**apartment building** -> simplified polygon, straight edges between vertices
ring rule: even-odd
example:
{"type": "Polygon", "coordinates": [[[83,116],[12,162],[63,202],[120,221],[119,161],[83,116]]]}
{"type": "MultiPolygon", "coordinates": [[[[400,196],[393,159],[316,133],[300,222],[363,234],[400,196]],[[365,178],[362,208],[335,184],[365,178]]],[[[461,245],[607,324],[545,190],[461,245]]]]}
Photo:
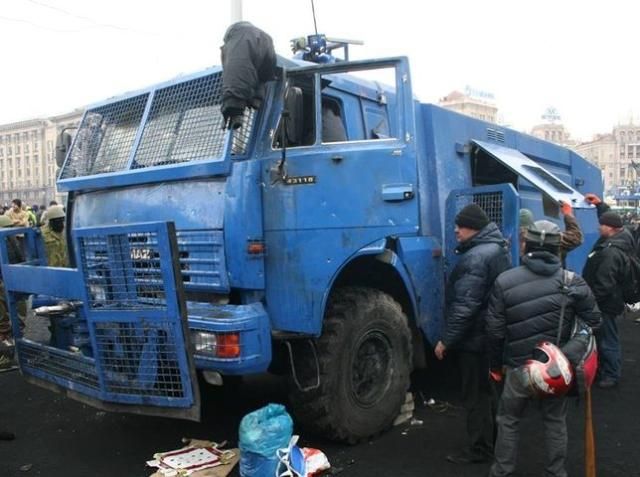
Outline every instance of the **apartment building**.
{"type": "Polygon", "coordinates": [[[630,192],[637,190],[640,185],[639,181],[640,177],[633,164],[637,164],[640,169],[640,125],[631,123],[614,126],[613,133],[598,135],[591,141],[582,143],[574,147],[575,151],[602,169],[605,192],[610,195],[616,195],[622,191],[626,190],[630,192]]]}
{"type": "Polygon", "coordinates": [[[497,119],[498,107],[495,105],[493,97],[490,93],[476,92],[468,87],[464,93],[456,90],[441,98],[438,102],[439,106],[458,112],[462,114],[493,123],[497,123],[497,119]]]}
{"type": "Polygon", "coordinates": [[[15,198],[19,198],[29,205],[38,204],[48,204],[50,200],[63,201],[64,195],[57,192],[56,185],[57,167],[55,161],[55,152],[56,138],[59,132],[66,128],[71,128],[77,126],[82,116],[82,110],[75,110],[69,113],[42,119],[35,119],[0,125],[0,204],[8,204],[15,198]]]}

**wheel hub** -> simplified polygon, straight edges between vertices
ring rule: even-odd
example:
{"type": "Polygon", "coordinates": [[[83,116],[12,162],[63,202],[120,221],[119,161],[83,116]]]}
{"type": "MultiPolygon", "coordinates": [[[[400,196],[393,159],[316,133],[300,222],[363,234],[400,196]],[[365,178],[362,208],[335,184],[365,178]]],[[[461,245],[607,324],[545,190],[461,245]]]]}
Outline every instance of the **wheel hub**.
{"type": "Polygon", "coordinates": [[[374,405],[381,399],[390,385],[393,368],[391,345],[386,336],[379,331],[373,330],[362,336],[354,348],[351,370],[351,395],[360,406],[367,407],[374,405]]]}

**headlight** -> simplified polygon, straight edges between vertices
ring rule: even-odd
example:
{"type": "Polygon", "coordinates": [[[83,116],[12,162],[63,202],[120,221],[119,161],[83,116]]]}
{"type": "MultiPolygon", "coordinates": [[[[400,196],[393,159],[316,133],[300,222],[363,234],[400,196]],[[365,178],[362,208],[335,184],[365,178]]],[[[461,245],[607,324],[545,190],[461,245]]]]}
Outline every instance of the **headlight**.
{"type": "Polygon", "coordinates": [[[206,354],[210,355],[215,356],[217,351],[217,338],[215,334],[203,331],[191,330],[191,337],[194,344],[195,349],[196,353],[201,354],[206,354]]]}

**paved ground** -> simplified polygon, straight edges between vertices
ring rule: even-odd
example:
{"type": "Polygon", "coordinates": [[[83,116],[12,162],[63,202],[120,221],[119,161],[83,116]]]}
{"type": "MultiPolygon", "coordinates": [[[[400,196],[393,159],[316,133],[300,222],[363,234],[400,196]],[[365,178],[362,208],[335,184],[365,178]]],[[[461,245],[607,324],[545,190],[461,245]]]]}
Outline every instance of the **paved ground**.
{"type": "MultiPolygon", "coordinates": [[[[276,379],[255,379],[241,386],[242,397],[208,387],[204,401],[204,420],[199,424],[167,419],[104,413],[25,383],[18,372],[0,373],[0,428],[14,430],[19,437],[13,442],[0,442],[0,477],[27,476],[66,477],[148,476],[151,472],[143,464],[154,452],[178,448],[183,436],[222,441],[226,439],[235,445],[238,424],[244,414],[270,401],[283,402],[282,382],[276,379]]],[[[456,375],[444,366],[414,377],[414,387],[427,399],[454,403],[443,410],[423,405],[418,393],[416,416],[424,424],[399,426],[374,441],[356,446],[340,446],[305,435],[302,443],[323,449],[335,467],[342,469],[341,476],[358,477],[452,476],[469,477],[486,475],[487,467],[483,465],[461,467],[448,464],[442,457],[461,443],[463,434],[462,415],[456,405],[456,375]]],[[[628,319],[620,325],[624,351],[624,376],[619,389],[608,391],[594,390],[594,418],[596,432],[599,477],[640,476],[640,427],[638,413],[640,390],[640,326],[628,319]]],[[[542,476],[542,434],[535,409],[531,409],[524,423],[520,460],[520,476],[542,476]]],[[[570,445],[569,476],[582,476],[583,407],[573,402],[569,411],[570,445]]]]}

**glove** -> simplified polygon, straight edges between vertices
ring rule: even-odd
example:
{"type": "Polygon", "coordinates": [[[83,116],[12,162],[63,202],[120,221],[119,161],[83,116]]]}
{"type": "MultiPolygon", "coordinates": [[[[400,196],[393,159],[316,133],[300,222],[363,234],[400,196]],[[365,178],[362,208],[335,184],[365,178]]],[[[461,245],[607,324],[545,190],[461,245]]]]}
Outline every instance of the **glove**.
{"type": "Polygon", "coordinates": [[[573,216],[572,207],[570,203],[562,201],[560,201],[561,211],[561,213],[565,216],[573,216]]]}
{"type": "Polygon", "coordinates": [[[240,108],[230,107],[222,111],[224,122],[223,129],[237,129],[242,126],[244,109],[240,108]]]}
{"type": "Polygon", "coordinates": [[[600,204],[602,202],[600,198],[596,195],[592,193],[588,193],[584,195],[585,199],[589,204],[596,205],[600,204]]]}
{"type": "Polygon", "coordinates": [[[498,369],[491,369],[489,373],[491,380],[498,383],[503,381],[503,372],[501,368],[496,368],[498,369]]]}

